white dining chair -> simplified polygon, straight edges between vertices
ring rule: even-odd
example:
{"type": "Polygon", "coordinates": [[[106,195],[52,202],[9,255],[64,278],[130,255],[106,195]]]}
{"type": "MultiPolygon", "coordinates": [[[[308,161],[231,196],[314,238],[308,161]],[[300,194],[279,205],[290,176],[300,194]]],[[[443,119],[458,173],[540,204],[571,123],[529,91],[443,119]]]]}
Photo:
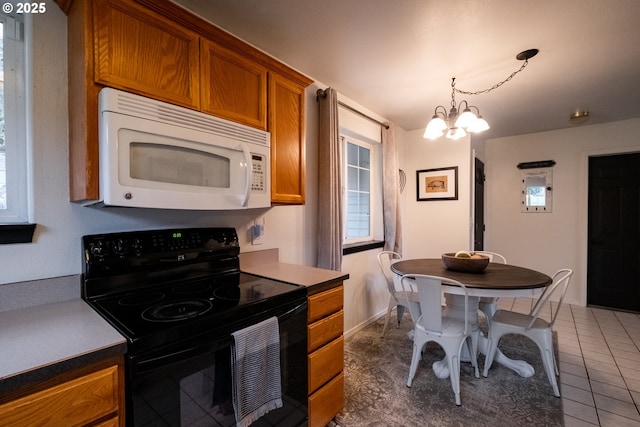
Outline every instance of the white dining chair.
{"type": "MultiPolygon", "coordinates": [[[[491,319],[496,310],[497,306],[497,297],[481,297],[479,300],[479,308],[484,314],[487,321],[489,328],[490,326],[491,319]]],[[[475,251],[474,253],[487,256],[489,257],[490,262],[505,264],[507,264],[506,257],[498,253],[489,251],[475,251]]]]}
{"type": "Polygon", "coordinates": [[[409,309],[414,323],[417,317],[413,318],[413,312],[420,314],[420,309],[418,295],[411,287],[406,291],[397,288],[395,282],[394,277],[398,277],[390,270],[391,264],[402,259],[401,255],[392,251],[381,251],[377,256],[379,264],[386,281],[389,294],[388,308],[382,334],[381,336],[385,336],[393,309],[396,309],[397,320],[396,327],[399,327],[404,313],[404,308],[413,306],[413,310],[409,309]]]}
{"type": "Polygon", "coordinates": [[[405,291],[410,285],[410,280],[415,282],[419,297],[421,312],[415,323],[413,351],[407,386],[411,387],[419,363],[422,358],[422,352],[426,344],[431,341],[438,343],[445,352],[451,383],[455,396],[455,405],[461,405],[460,390],[460,357],[462,346],[466,344],[475,372],[476,379],[480,377],[477,361],[477,351],[476,342],[473,338],[474,333],[468,311],[469,299],[466,287],[462,283],[449,279],[437,276],[414,274],[402,275],[401,282],[402,287],[405,291]],[[442,282],[460,287],[464,294],[464,320],[446,315],[441,306],[442,282]]]}
{"type": "Polygon", "coordinates": [[[544,367],[555,396],[561,397],[557,383],[558,368],[554,353],[552,331],[573,273],[572,269],[562,269],[554,274],[552,284],[548,286],[540,296],[528,314],[520,313],[508,310],[498,310],[494,314],[488,336],[487,351],[483,374],[486,377],[494,359],[501,337],[506,334],[517,334],[526,336],[535,342],[540,351],[544,367]],[[552,311],[549,322],[539,316],[553,294],[559,290],[561,291],[560,297],[557,303],[555,313],[552,311]]]}

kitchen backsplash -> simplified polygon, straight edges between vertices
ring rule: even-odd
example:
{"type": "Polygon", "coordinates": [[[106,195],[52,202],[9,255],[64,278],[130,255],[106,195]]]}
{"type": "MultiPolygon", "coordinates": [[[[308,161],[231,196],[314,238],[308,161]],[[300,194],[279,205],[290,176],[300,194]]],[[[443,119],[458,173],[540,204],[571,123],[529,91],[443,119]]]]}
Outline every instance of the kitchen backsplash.
{"type": "Polygon", "coordinates": [[[14,283],[4,284],[0,284],[0,312],[23,308],[38,305],[80,298],[81,296],[81,275],[66,276],[14,283]]]}

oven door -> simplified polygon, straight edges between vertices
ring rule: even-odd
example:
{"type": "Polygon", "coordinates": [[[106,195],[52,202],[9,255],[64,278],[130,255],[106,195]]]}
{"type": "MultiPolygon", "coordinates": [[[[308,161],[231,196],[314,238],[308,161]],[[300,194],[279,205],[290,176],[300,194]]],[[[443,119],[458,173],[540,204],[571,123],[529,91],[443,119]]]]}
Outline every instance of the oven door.
{"type": "Polygon", "coordinates": [[[166,349],[159,353],[129,357],[127,363],[127,426],[231,426],[236,424],[232,401],[231,352],[232,340],[230,333],[261,321],[274,315],[279,316],[281,379],[283,407],[272,411],[260,418],[262,425],[307,426],[307,352],[306,331],[307,301],[300,301],[295,304],[243,321],[221,335],[211,336],[201,335],[166,349]]]}

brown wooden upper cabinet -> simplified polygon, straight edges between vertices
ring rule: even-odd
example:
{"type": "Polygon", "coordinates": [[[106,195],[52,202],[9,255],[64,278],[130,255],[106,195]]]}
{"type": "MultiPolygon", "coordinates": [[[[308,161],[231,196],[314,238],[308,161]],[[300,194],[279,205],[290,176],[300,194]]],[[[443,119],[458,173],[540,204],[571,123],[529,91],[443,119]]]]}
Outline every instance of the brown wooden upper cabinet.
{"type": "Polygon", "coordinates": [[[211,114],[265,130],[267,130],[267,69],[244,57],[209,40],[203,39],[201,43],[201,108],[203,112],[211,114]]]}
{"type": "Polygon", "coordinates": [[[130,1],[122,0],[103,0],[94,2],[94,35],[95,81],[101,84],[152,97],[160,100],[190,108],[198,109],[200,105],[199,82],[199,37],[197,33],[181,27],[160,15],[130,1]]]}
{"type": "Polygon", "coordinates": [[[276,74],[269,74],[269,130],[271,134],[271,165],[272,169],[271,180],[271,198],[273,203],[284,204],[305,204],[305,175],[306,171],[305,146],[304,87],[295,83],[276,74]]]}
{"type": "Polygon", "coordinates": [[[108,86],[189,108],[268,131],[271,135],[271,162],[272,204],[305,204],[305,141],[304,124],[305,90],[312,80],[172,2],[168,0],[55,0],[67,14],[69,67],[70,161],[70,197],[71,201],[96,200],[99,196],[98,125],[98,93],[102,87],[108,86]]]}

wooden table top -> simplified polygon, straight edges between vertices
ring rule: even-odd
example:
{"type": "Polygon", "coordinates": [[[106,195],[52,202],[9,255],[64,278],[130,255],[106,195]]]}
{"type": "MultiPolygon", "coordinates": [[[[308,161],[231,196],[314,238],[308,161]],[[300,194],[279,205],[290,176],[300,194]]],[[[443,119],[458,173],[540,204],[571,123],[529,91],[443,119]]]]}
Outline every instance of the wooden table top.
{"type": "Polygon", "coordinates": [[[513,265],[496,263],[490,263],[482,273],[464,273],[448,270],[444,265],[441,259],[409,259],[399,261],[391,265],[391,270],[398,275],[411,274],[423,274],[443,277],[458,281],[462,283],[469,288],[503,290],[516,290],[535,289],[545,287],[552,283],[551,277],[537,271],[513,265]]]}

